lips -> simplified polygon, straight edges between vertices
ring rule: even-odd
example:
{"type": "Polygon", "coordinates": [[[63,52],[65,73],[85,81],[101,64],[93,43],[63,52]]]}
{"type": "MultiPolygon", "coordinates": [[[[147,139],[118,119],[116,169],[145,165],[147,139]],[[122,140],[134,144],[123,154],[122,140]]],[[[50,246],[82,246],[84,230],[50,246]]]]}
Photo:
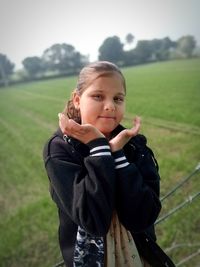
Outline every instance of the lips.
{"type": "Polygon", "coordinates": [[[99,118],[104,119],[108,119],[115,120],[116,118],[117,117],[109,116],[99,116],[99,118]]]}

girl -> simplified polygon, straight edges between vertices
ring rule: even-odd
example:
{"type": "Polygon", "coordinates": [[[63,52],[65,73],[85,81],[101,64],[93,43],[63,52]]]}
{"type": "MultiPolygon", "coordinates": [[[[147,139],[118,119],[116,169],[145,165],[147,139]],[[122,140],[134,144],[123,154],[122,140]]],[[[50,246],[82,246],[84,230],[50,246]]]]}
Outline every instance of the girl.
{"type": "Polygon", "coordinates": [[[157,244],[153,225],[159,214],[161,207],[159,196],[159,180],[158,167],[152,151],[146,145],[146,138],[138,134],[140,129],[140,118],[136,117],[134,121],[134,126],[130,129],[125,129],[120,123],[123,118],[125,107],[126,86],[124,77],[116,65],[105,61],[99,61],[84,67],[80,73],[77,86],[62,114],[59,114],[59,128],[46,144],[44,150],[44,157],[45,165],[50,182],[51,195],[58,207],[59,221],[59,243],[66,267],[89,266],[109,267],[174,266],[172,262],[157,244]]]}

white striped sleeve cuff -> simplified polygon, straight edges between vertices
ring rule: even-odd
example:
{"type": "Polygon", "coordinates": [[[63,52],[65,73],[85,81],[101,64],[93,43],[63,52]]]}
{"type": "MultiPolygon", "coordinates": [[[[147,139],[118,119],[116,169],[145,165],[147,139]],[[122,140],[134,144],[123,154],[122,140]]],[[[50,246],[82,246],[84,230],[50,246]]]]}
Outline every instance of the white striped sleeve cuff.
{"type": "Polygon", "coordinates": [[[96,139],[92,141],[87,144],[89,146],[90,150],[90,156],[94,157],[97,156],[109,156],[113,155],[111,153],[110,147],[108,141],[104,138],[99,138],[97,139],[96,139]]]}
{"type": "Polygon", "coordinates": [[[111,155],[110,146],[108,145],[102,145],[98,146],[90,150],[90,156],[103,156],[107,155],[109,156],[111,155]]]}
{"type": "Polygon", "coordinates": [[[117,151],[113,153],[113,155],[115,163],[115,169],[118,169],[123,168],[129,165],[130,164],[127,160],[127,159],[124,154],[122,150],[118,151],[117,151]]]}

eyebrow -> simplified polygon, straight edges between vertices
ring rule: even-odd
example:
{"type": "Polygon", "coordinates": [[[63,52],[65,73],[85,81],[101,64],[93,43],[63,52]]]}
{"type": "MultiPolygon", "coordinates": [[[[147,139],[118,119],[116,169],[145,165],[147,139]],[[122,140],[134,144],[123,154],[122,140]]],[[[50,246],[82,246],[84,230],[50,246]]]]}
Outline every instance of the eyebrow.
{"type": "Polygon", "coordinates": [[[117,93],[117,95],[120,95],[125,96],[127,94],[123,93],[117,93]]]}
{"type": "MultiPolygon", "coordinates": [[[[92,92],[99,93],[106,93],[104,91],[100,89],[97,89],[92,92]]],[[[119,92],[117,93],[116,94],[116,95],[120,95],[125,96],[126,95],[124,91],[124,93],[119,92]]]]}

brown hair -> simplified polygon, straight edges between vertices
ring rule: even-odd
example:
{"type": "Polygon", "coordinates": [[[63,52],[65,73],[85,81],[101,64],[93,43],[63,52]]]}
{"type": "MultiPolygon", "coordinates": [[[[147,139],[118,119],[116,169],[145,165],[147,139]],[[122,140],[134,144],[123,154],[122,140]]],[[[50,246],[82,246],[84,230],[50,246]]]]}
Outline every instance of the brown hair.
{"type": "Polygon", "coordinates": [[[63,113],[72,119],[81,124],[81,120],[80,111],[75,108],[73,102],[74,93],[76,93],[80,95],[80,97],[85,90],[87,88],[91,85],[93,81],[102,76],[110,76],[114,74],[118,74],[121,78],[123,87],[126,93],[126,86],[125,79],[122,73],[118,67],[114,64],[110,62],[106,61],[96,61],[98,62],[91,63],[83,68],[80,72],[78,79],[76,88],[72,93],[70,100],[67,103],[63,111],[63,113]]]}

